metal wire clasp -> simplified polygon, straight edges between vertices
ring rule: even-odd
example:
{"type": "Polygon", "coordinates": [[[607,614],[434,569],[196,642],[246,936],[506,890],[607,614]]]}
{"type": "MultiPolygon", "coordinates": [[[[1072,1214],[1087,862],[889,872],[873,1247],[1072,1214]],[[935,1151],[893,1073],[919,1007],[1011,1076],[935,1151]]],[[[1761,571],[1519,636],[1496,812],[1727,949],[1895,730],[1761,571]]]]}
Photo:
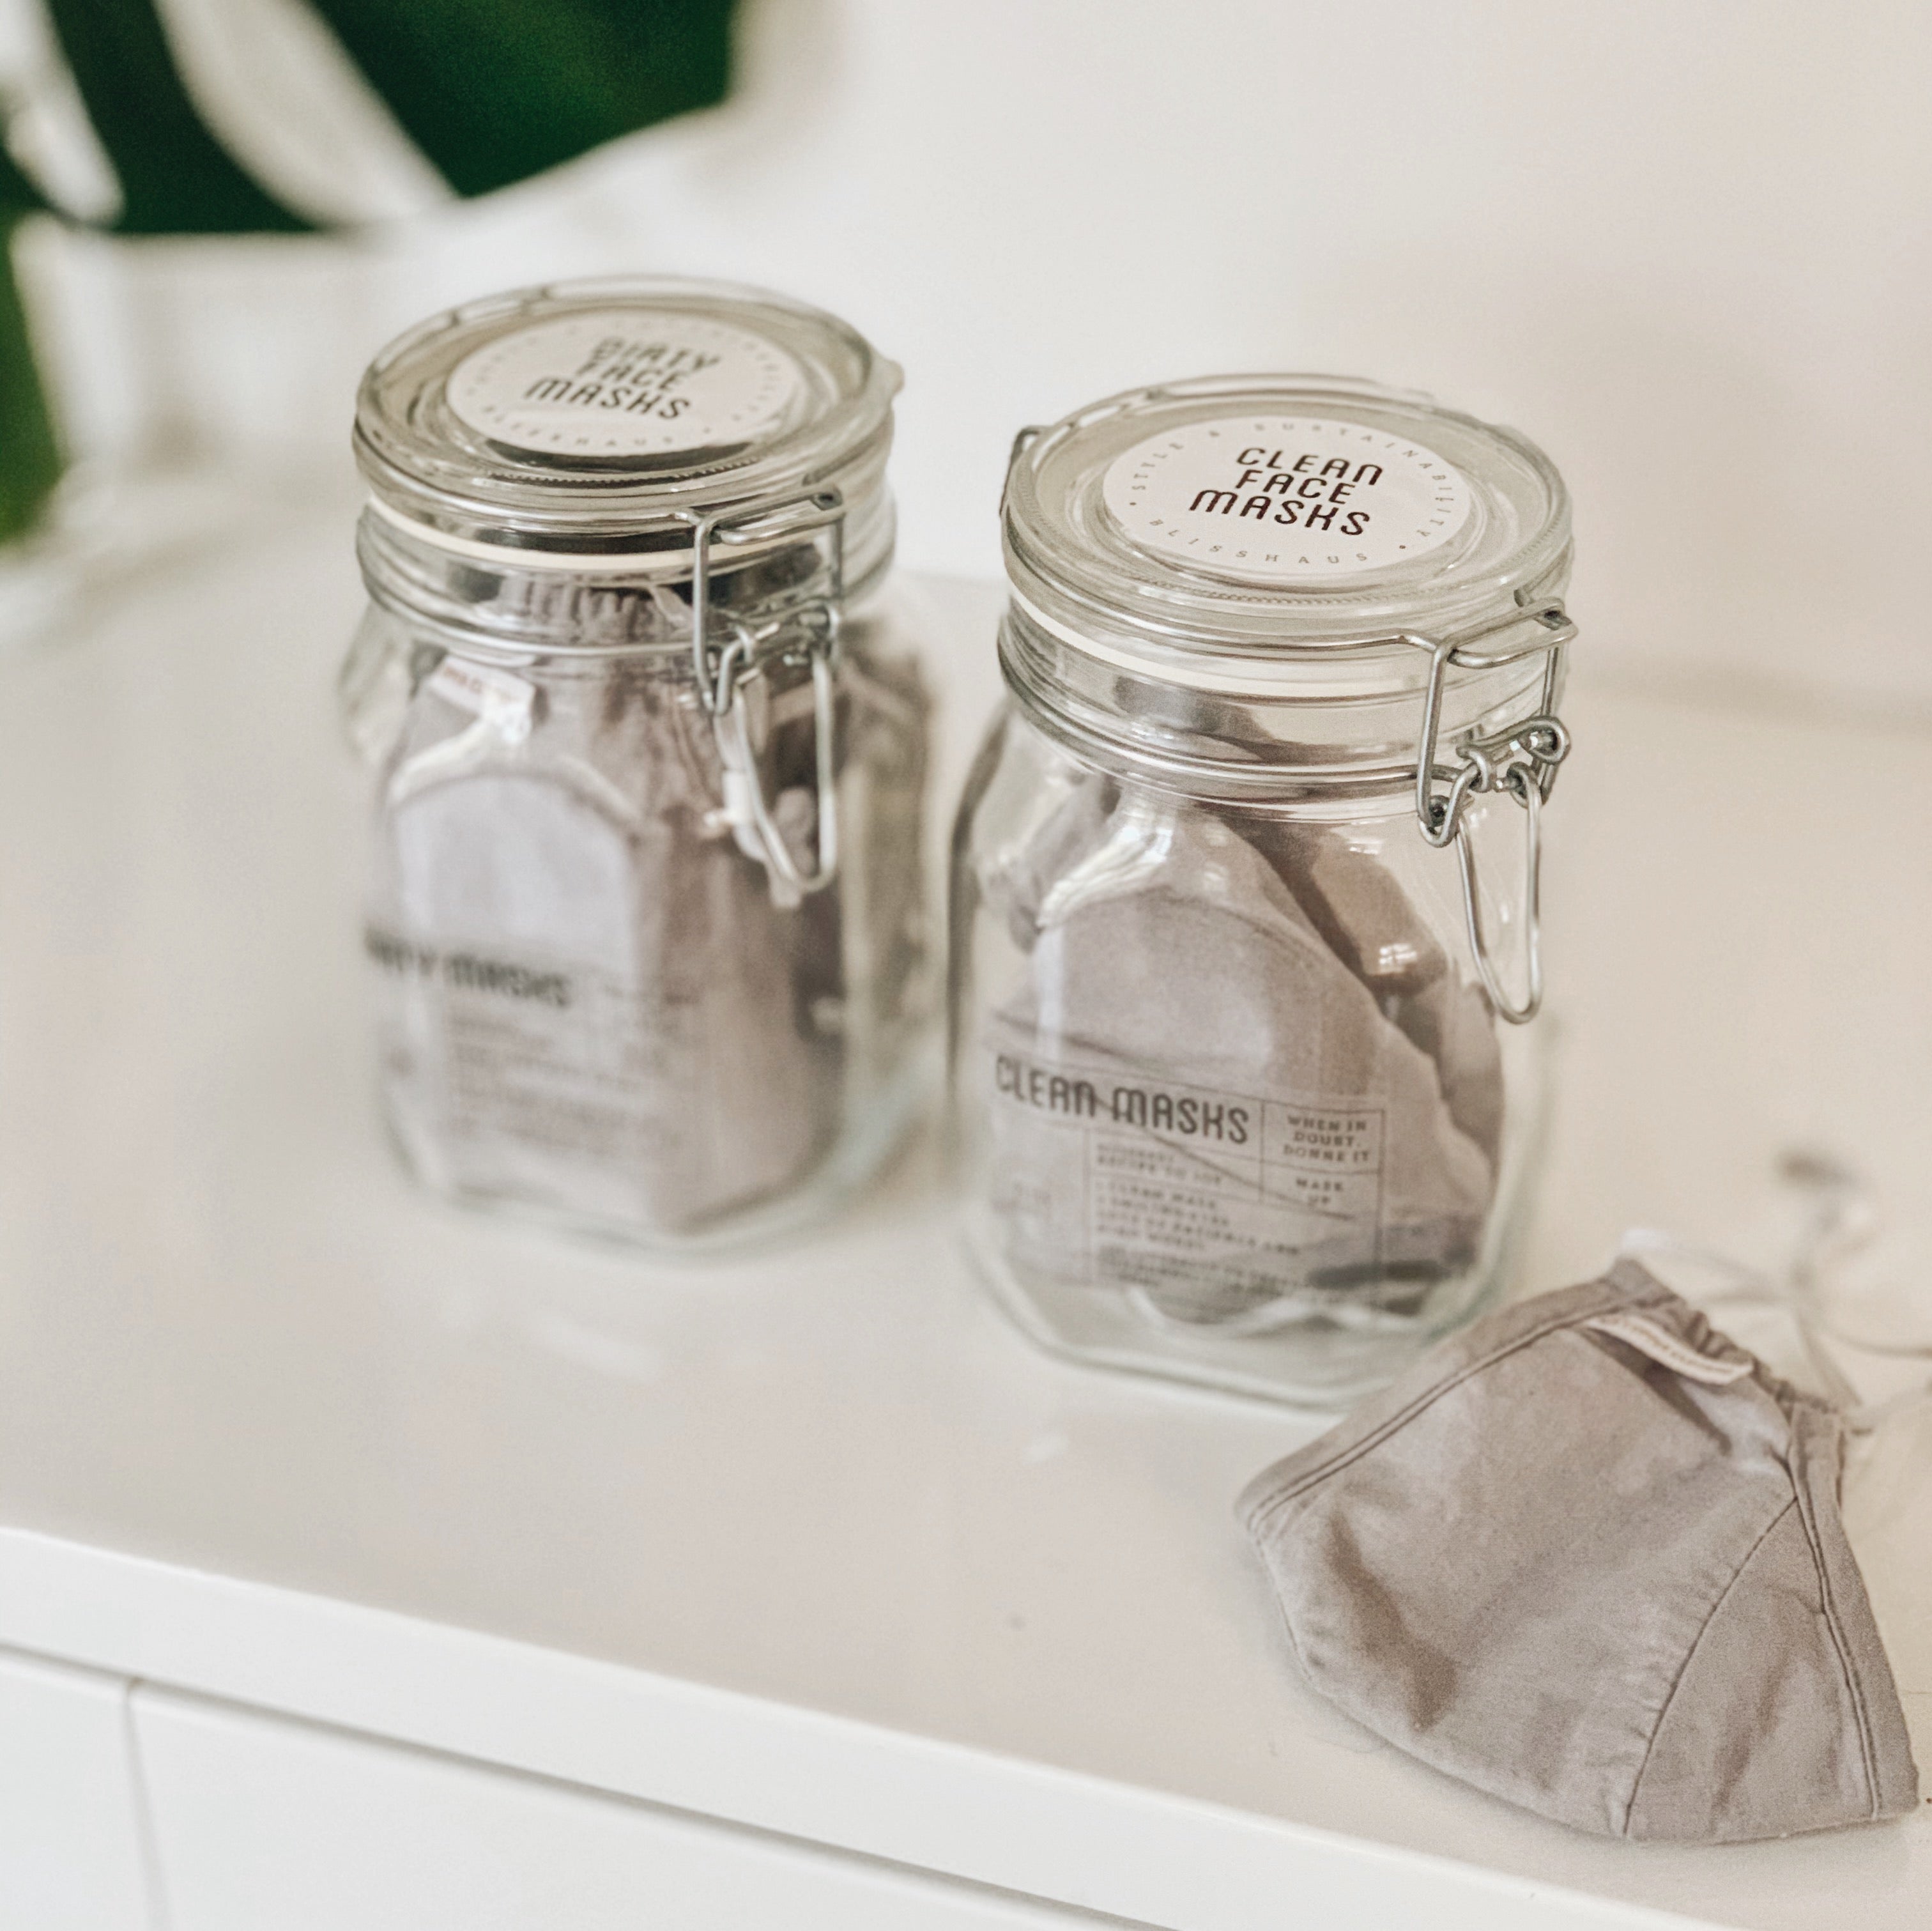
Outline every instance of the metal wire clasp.
{"type": "Polygon", "coordinates": [[[713,722],[723,770],[724,804],[715,819],[733,830],[742,848],[761,861],[771,875],[775,897],[789,903],[830,886],[837,876],[839,854],[836,758],[836,662],[844,591],[844,503],[838,491],[828,489],[735,522],[692,515],[692,665],[700,702],[713,722]],[[808,663],[813,688],[815,777],[815,855],[810,870],[798,864],[768,799],[752,739],[746,695],[772,662],[808,663]],[[713,608],[710,577],[713,545],[751,545],[822,530],[828,534],[827,581],[823,593],[756,627],[731,616],[721,622],[713,608]]]}
{"type": "Polygon", "coordinates": [[[1576,633],[1561,602],[1553,602],[1457,644],[1412,635],[1404,640],[1430,652],[1431,659],[1418,755],[1414,804],[1424,839],[1438,849],[1456,844],[1462,879],[1466,932],[1479,978],[1501,1017],[1511,1024],[1526,1024],[1539,1011],[1544,994],[1540,942],[1540,809],[1570,749],[1570,736],[1555,710],[1561,689],[1564,649],[1576,633]],[[1463,812],[1472,794],[1508,791],[1526,810],[1525,904],[1526,996],[1520,1002],[1511,1002],[1502,987],[1483,929],[1474,855],[1463,812]],[[1451,663],[1478,669],[1497,667],[1538,653],[1546,653],[1543,688],[1536,715],[1488,737],[1468,737],[1456,745],[1460,761],[1452,767],[1436,763],[1446,671],[1451,663]]]}

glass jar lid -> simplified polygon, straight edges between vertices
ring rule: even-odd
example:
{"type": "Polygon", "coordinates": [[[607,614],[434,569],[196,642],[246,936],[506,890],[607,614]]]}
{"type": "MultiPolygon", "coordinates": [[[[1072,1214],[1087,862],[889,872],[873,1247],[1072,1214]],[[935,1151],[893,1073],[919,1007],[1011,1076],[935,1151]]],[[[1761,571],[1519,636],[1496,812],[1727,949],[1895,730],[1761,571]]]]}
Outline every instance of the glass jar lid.
{"type": "Polygon", "coordinates": [[[1019,440],[1010,468],[1002,517],[1008,572],[1023,605],[1067,641],[1130,668],[1198,688],[1284,687],[1312,695],[1322,681],[1346,694],[1338,654],[1372,652],[1394,640],[1457,637],[1511,622],[1565,574],[1570,550],[1569,498],[1556,468],[1527,439],[1411,394],[1331,377],[1238,376],[1174,383],[1114,396],[1019,440]]]}
{"type": "Polygon", "coordinates": [[[727,533],[742,558],[768,523],[774,544],[791,533],[786,510],[838,506],[864,549],[890,545],[890,516],[879,506],[900,371],[851,328],[828,314],[765,291],[710,282],[639,278],[552,284],[472,302],[433,319],[393,342],[371,365],[358,394],[354,448],[379,513],[441,548],[540,568],[621,558],[627,571],[688,573],[700,526],[727,533]]]}
{"type": "Polygon", "coordinates": [[[1571,562],[1568,496],[1553,465],[1526,438],[1414,395],[1337,377],[1235,376],[1174,383],[1114,396],[1016,442],[1002,512],[1006,559],[1013,593],[1000,643],[1007,684],[1034,722],[1100,766],[1192,796],[1251,803],[1412,808],[1422,837],[1459,854],[1469,944],[1484,986],[1499,1016],[1516,1023],[1533,1017],[1542,998],[1538,905],[1541,812],[1570,744],[1557,711],[1572,626],[1561,601],[1571,562]],[[1525,993],[1515,999],[1502,987],[1485,940],[1468,807],[1484,794],[1510,797],[1525,812],[1525,993]]]}

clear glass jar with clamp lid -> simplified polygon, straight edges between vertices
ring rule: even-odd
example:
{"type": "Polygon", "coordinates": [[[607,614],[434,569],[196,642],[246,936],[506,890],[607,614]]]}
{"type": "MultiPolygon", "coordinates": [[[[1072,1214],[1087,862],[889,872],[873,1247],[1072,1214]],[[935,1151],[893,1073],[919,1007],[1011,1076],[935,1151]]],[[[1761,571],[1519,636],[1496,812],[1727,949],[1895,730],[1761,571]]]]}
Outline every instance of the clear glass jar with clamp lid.
{"type": "Polygon", "coordinates": [[[1503,1278],[1538,1134],[1539,888],[1543,809],[1570,742],[1558,712],[1572,626],[1562,604],[1571,555],[1567,493],[1548,459],[1520,437],[1410,395],[1332,378],[1239,377],[1183,383],[1112,398],[1017,441],[1002,512],[1011,599],[998,643],[1010,699],[980,755],[954,833],[951,1070],[974,1251],[1002,1301],[1037,1340],[1076,1357],[1318,1405],[1353,1399],[1476,1310],[1503,1278]]]}
{"type": "Polygon", "coordinates": [[[476,302],[423,324],[376,359],[358,398],[356,450],[371,493],[358,546],[372,602],[340,683],[349,731],[376,770],[365,933],[387,1119],[410,1167],[436,1191],[678,1248],[769,1230],[819,1209],[876,1167],[912,1115],[930,980],[921,836],[928,703],[916,653],[886,584],[894,522],[884,476],[899,371],[833,317],[754,290],[652,279],[562,285],[476,302]]]}

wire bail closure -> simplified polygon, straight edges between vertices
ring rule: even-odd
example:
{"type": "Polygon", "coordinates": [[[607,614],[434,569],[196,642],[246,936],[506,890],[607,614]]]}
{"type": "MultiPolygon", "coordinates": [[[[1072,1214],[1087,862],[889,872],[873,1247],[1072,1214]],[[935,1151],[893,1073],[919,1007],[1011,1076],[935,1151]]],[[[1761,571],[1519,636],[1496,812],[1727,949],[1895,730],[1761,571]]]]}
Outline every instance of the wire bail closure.
{"type": "Polygon", "coordinates": [[[1562,686],[1564,648],[1577,633],[1560,602],[1552,602],[1493,629],[1456,642],[1410,635],[1402,640],[1430,652],[1431,659],[1418,755],[1415,802],[1419,827],[1426,842],[1438,850],[1455,844],[1460,863],[1467,936],[1480,981],[1500,1017],[1510,1024],[1526,1024],[1539,1011],[1544,995],[1540,940],[1540,810],[1571,748],[1570,734],[1555,712],[1562,686]],[[1498,791],[1513,795],[1526,813],[1524,890],[1526,990],[1520,1003],[1511,1001],[1502,987],[1483,929],[1474,854],[1463,811],[1471,795],[1498,791]],[[1543,687],[1536,715],[1489,737],[1468,737],[1455,746],[1460,762],[1448,767],[1436,763],[1446,671],[1451,664],[1476,669],[1492,668],[1540,653],[1546,655],[1543,687]],[[1533,626],[1525,640],[1508,647],[1504,640],[1533,626]]]}
{"type": "Polygon", "coordinates": [[[693,534],[692,665],[700,703],[712,722],[723,767],[724,804],[716,821],[732,828],[742,848],[766,865],[779,902],[793,903],[834,883],[840,857],[836,785],[836,664],[844,592],[844,502],[838,491],[829,488],[735,522],[698,514],[688,518],[693,534]],[[815,772],[815,863],[808,871],[796,861],[766,791],[752,739],[746,693],[774,662],[808,665],[813,689],[815,772]],[[755,628],[728,616],[720,623],[712,597],[712,545],[759,544],[822,530],[828,534],[827,584],[824,593],[755,628]]]}

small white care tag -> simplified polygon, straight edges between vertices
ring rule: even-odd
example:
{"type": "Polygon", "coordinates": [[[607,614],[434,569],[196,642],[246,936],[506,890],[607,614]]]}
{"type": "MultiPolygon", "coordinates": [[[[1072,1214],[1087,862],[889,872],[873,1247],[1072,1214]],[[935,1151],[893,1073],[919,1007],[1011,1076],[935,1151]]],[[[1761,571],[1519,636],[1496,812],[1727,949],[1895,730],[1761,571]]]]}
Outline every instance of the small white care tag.
{"type": "Polygon", "coordinates": [[[533,685],[511,672],[452,655],[446,656],[427,680],[427,687],[435,696],[491,723],[511,742],[520,742],[530,731],[535,692],[533,685]]]}
{"type": "Polygon", "coordinates": [[[1670,1329],[1638,1311],[1610,1312],[1588,1320],[1583,1326],[1622,1341],[1684,1377],[1712,1386],[1726,1386],[1750,1375],[1752,1365],[1748,1361],[1718,1361],[1700,1352],[1670,1329]]]}

